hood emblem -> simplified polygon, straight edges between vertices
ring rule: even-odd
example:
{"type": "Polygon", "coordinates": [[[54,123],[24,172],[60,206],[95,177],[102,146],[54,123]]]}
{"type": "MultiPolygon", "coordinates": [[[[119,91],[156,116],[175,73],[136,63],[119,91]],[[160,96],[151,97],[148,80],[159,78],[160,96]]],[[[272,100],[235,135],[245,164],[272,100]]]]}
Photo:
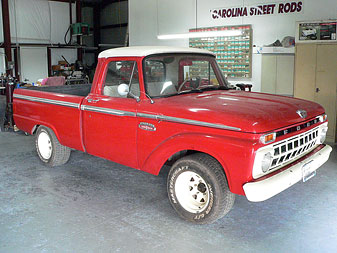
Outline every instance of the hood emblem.
{"type": "Polygon", "coordinates": [[[297,110],[296,113],[303,119],[307,117],[307,112],[304,110],[297,110]]]}

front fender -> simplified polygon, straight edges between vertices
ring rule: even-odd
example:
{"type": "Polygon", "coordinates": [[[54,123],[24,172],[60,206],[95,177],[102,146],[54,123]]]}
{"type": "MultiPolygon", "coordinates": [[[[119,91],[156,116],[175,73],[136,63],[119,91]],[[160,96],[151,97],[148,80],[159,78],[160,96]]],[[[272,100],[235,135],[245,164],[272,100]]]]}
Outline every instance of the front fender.
{"type": "Polygon", "coordinates": [[[174,154],[180,151],[187,150],[191,150],[205,153],[215,158],[222,166],[226,175],[229,187],[232,192],[239,194],[243,194],[242,184],[243,185],[242,180],[246,179],[247,181],[252,172],[246,169],[252,167],[251,160],[253,151],[251,145],[247,142],[234,137],[230,137],[192,133],[184,133],[186,134],[181,134],[171,137],[160,144],[147,158],[141,167],[142,170],[155,175],[158,175],[165,162],[174,154]]]}

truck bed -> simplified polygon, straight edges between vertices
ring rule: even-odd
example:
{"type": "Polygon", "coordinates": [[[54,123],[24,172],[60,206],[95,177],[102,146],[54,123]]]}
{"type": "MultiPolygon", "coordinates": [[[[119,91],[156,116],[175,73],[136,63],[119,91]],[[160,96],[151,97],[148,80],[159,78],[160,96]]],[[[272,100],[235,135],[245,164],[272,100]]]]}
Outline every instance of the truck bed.
{"type": "Polygon", "coordinates": [[[35,126],[43,125],[53,129],[61,144],[68,147],[83,151],[81,132],[81,112],[80,108],[83,100],[90,92],[91,88],[91,84],[81,84],[77,85],[54,86],[36,87],[27,87],[14,90],[14,120],[18,128],[28,133],[33,133],[35,126]]]}
{"type": "Polygon", "coordinates": [[[77,85],[73,85],[55,86],[50,86],[30,87],[23,87],[24,89],[40,91],[47,92],[64,94],[71,95],[86,97],[90,92],[91,88],[91,84],[79,84],[77,85]]]}

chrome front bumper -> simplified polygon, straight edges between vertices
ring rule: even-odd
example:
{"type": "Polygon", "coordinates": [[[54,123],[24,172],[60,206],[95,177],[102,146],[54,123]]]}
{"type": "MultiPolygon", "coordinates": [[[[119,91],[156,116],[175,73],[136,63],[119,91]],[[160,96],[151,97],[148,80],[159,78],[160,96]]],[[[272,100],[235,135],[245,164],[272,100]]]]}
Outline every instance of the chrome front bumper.
{"type": "Polygon", "coordinates": [[[266,200],[272,197],[288,188],[303,179],[303,174],[302,169],[304,165],[311,162],[310,167],[310,171],[315,171],[329,159],[329,156],[332,149],[329,145],[327,145],[317,152],[302,161],[275,175],[259,181],[251,182],[244,184],[243,187],[246,196],[248,200],[254,202],[258,202],[266,200]]]}

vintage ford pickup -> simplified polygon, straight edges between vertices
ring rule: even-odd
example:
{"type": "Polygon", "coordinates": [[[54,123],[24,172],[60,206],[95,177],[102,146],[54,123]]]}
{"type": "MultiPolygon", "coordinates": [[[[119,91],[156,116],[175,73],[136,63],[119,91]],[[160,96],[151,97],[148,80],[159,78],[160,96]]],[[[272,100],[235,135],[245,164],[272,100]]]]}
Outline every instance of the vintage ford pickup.
{"type": "Polygon", "coordinates": [[[68,161],[72,149],[78,150],[156,175],[170,164],[167,182],[167,189],[170,202],[179,215],[185,219],[197,223],[210,223],[222,217],[232,208],[236,194],[245,195],[249,201],[263,201],[283,191],[299,181],[306,181],[315,175],[317,169],[328,160],[332,148],[324,144],[328,122],[324,109],[318,104],[304,100],[260,93],[233,90],[228,88],[228,83],[217,65],[215,55],[208,51],[188,48],[160,47],[131,47],[106,50],[100,53],[95,76],[92,85],[81,85],[57,87],[34,87],[14,90],[14,121],[18,128],[36,136],[36,147],[39,158],[46,164],[52,166],[62,165],[68,161]]]}

